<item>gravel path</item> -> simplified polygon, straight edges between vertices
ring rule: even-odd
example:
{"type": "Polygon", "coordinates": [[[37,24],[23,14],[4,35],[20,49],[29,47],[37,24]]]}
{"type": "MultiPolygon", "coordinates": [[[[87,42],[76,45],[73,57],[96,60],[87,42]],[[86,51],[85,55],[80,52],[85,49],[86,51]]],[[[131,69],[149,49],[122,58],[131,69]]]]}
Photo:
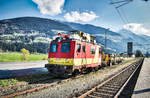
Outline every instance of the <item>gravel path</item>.
{"type": "Polygon", "coordinates": [[[135,88],[133,93],[132,98],[150,98],[150,58],[145,58],[143,65],[138,78],[135,88]]]}
{"type": "Polygon", "coordinates": [[[48,63],[45,59],[44,61],[40,61],[24,62],[0,62],[0,79],[8,78],[19,77],[33,75],[35,74],[48,73],[48,70],[45,68],[44,67],[45,64],[48,63]]]}
{"type": "Polygon", "coordinates": [[[132,62],[124,64],[123,64],[119,66],[120,65],[117,65],[110,67],[105,68],[100,70],[96,72],[92,72],[89,74],[87,74],[81,78],[77,78],[77,79],[70,80],[67,82],[61,83],[52,87],[36,92],[32,93],[33,94],[28,94],[23,96],[19,96],[19,97],[24,98],[60,98],[69,97],[69,95],[77,93],[92,87],[103,80],[107,77],[113,74],[124,67],[130,64],[132,62]]]}
{"type": "Polygon", "coordinates": [[[49,62],[46,60],[42,60],[44,61],[37,61],[23,62],[0,62],[0,70],[13,70],[24,69],[33,68],[44,67],[45,64],[49,62]]]}

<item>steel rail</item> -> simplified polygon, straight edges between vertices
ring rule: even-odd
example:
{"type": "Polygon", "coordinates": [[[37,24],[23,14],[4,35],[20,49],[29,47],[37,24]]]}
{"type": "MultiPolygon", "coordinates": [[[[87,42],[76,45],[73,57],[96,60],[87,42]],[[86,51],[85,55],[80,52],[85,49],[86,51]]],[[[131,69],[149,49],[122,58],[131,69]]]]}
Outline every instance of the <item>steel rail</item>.
{"type": "Polygon", "coordinates": [[[118,98],[121,93],[127,84],[131,79],[140,66],[142,63],[144,59],[142,60],[141,61],[134,71],[127,80],[124,84],[116,94],[114,97],[114,98],[118,98]]]}
{"type": "MultiPolygon", "coordinates": [[[[84,98],[94,92],[101,87],[107,83],[111,80],[118,76],[122,73],[129,69],[131,66],[136,65],[136,62],[135,62],[131,64],[127,67],[121,71],[110,78],[104,81],[97,86],[88,91],[77,98],[84,98]]],[[[140,61],[140,60],[139,59],[139,61],[140,61]]],[[[137,60],[137,62],[138,62],[138,61],[137,60]]],[[[118,94],[119,94],[119,93],[118,92],[118,94]]]]}
{"type": "Polygon", "coordinates": [[[17,96],[20,96],[25,94],[34,92],[47,88],[55,85],[60,83],[70,81],[68,80],[79,78],[83,76],[84,75],[78,75],[80,76],[73,77],[66,79],[58,81],[56,81],[52,83],[40,85],[40,86],[33,88],[22,91],[17,92],[7,95],[1,96],[1,98],[13,98],[17,96]]]}

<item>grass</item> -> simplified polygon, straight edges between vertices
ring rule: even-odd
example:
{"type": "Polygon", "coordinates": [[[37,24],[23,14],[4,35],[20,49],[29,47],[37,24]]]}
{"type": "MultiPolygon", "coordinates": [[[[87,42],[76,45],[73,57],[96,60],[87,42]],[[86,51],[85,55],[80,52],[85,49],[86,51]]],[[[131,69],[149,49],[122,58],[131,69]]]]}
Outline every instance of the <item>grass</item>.
{"type": "Polygon", "coordinates": [[[5,80],[0,80],[0,87],[4,87],[8,86],[17,85],[15,84],[19,81],[15,79],[3,79],[5,80]]]}
{"type": "Polygon", "coordinates": [[[27,60],[23,60],[23,54],[18,52],[3,52],[5,53],[0,52],[0,62],[12,62],[25,61],[36,61],[43,60],[47,60],[48,56],[47,54],[30,54],[29,59],[27,60]]]}
{"type": "Polygon", "coordinates": [[[26,84],[31,83],[40,79],[43,78],[49,77],[49,74],[37,74],[39,75],[34,75],[22,77],[13,78],[9,79],[4,79],[0,80],[0,87],[5,87],[14,86],[18,85],[22,83],[26,84]]]}

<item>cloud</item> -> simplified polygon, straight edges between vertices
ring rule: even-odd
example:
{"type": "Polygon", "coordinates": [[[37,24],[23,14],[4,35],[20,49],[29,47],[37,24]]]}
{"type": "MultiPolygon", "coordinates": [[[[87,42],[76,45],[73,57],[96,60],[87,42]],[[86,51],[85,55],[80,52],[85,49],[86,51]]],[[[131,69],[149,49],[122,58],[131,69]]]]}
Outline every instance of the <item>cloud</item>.
{"type": "Polygon", "coordinates": [[[61,9],[64,4],[65,0],[31,0],[38,5],[38,9],[39,8],[41,13],[45,15],[49,15],[52,16],[62,13],[62,9],[61,9]]]}
{"type": "Polygon", "coordinates": [[[93,20],[98,17],[92,10],[90,13],[84,12],[80,13],[76,11],[72,11],[71,13],[66,13],[64,16],[65,19],[70,22],[80,21],[84,22],[88,22],[93,20]]]}
{"type": "Polygon", "coordinates": [[[143,24],[134,23],[131,23],[124,25],[123,28],[132,32],[136,34],[142,34],[150,36],[150,30],[146,29],[143,25],[143,24]]]}

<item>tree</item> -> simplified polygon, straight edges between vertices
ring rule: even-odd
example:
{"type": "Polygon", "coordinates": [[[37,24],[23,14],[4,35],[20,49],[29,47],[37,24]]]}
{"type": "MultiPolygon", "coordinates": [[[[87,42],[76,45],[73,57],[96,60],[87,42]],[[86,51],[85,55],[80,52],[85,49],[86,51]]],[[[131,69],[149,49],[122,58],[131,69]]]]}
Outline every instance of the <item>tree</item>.
{"type": "Polygon", "coordinates": [[[148,51],[146,53],[146,57],[150,57],[150,55],[148,51]]]}
{"type": "Polygon", "coordinates": [[[136,50],[136,52],[135,56],[138,57],[143,57],[143,55],[141,51],[140,50],[136,50]]]}
{"type": "Polygon", "coordinates": [[[23,52],[23,58],[24,60],[28,60],[29,58],[30,53],[29,50],[28,50],[24,48],[23,48],[19,51],[21,51],[22,54],[23,52]]]}

